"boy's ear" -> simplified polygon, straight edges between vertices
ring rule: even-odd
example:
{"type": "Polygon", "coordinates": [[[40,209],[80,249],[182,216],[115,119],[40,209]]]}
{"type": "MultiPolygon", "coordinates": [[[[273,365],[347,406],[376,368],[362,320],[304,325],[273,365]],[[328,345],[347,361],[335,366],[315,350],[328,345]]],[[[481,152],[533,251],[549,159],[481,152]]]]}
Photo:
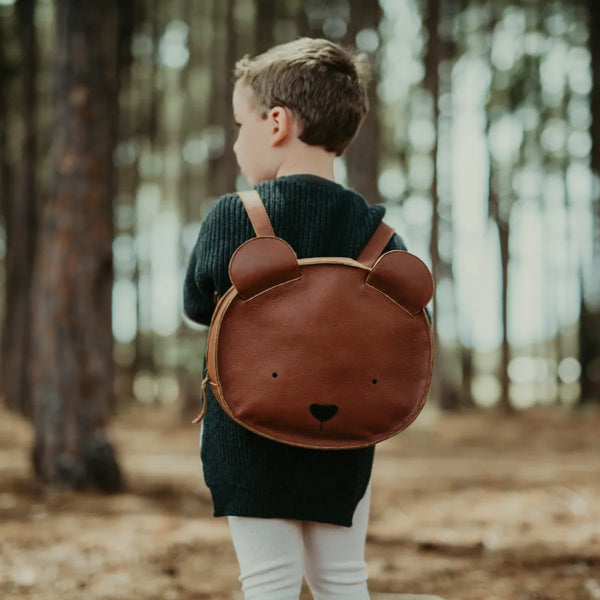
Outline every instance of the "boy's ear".
{"type": "Polygon", "coordinates": [[[284,107],[276,106],[269,111],[268,118],[272,133],[271,144],[272,146],[276,146],[286,140],[293,130],[294,117],[290,110],[284,107]]]}

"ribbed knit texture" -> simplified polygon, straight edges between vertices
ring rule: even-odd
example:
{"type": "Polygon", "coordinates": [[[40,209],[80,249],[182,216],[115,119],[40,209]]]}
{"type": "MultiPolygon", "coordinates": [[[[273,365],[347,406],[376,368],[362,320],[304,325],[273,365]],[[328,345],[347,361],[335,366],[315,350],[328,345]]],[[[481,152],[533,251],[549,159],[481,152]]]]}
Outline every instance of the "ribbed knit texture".
{"type": "MultiPolygon", "coordinates": [[[[228,417],[211,393],[209,388],[207,412],[204,421],[201,453],[205,479],[212,495],[215,517],[224,515],[307,520],[350,526],[355,507],[365,492],[370,476],[374,449],[342,450],[313,450],[289,446],[265,439],[243,428],[228,417]]],[[[290,244],[299,258],[322,256],[342,256],[356,258],[381,221],[386,209],[380,205],[369,207],[360,195],[328,180],[311,175],[294,175],[263,182],[254,187],[262,198],[276,234],[290,244]]],[[[233,252],[244,242],[255,235],[238,194],[228,194],[220,198],[203,222],[189,265],[184,285],[184,310],[191,319],[209,325],[213,310],[213,292],[223,295],[230,286],[228,267],[233,252]]],[[[395,234],[385,250],[406,248],[399,237],[395,234]]]]}

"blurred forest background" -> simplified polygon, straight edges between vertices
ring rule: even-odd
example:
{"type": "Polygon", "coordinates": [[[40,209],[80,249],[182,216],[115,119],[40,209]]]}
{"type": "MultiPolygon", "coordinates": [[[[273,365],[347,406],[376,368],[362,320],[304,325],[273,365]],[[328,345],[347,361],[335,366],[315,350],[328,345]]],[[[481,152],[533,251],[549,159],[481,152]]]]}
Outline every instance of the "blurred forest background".
{"type": "Polygon", "coordinates": [[[182,277],[203,216],[222,193],[247,187],[235,164],[230,101],[234,60],[300,36],[323,36],[368,53],[374,67],[370,114],[353,146],[336,164],[338,180],[362,193],[369,202],[387,204],[387,221],[401,233],[410,249],[431,265],[437,285],[434,303],[437,362],[431,402],[447,410],[499,407],[506,411],[544,405],[576,407],[600,401],[600,39],[600,7],[595,0],[371,0],[196,0],[146,0],[91,2],[68,0],[0,0],[0,140],[2,340],[2,390],[6,405],[35,423],[35,470],[44,479],[80,488],[93,479],[106,489],[119,488],[119,473],[104,427],[107,417],[130,403],[179,405],[186,416],[197,408],[205,332],[182,320],[182,277]]]}
{"type": "Polygon", "coordinates": [[[378,446],[366,550],[372,600],[419,592],[455,600],[600,600],[600,190],[600,2],[587,0],[0,0],[0,597],[17,599],[220,600],[240,598],[237,566],[225,519],[213,519],[210,496],[202,481],[196,430],[189,422],[198,407],[206,330],[183,321],[181,281],[202,220],[220,194],[247,187],[233,157],[232,68],[237,58],[301,36],[326,37],[368,53],[374,68],[370,114],[355,142],[336,164],[336,177],[374,203],[386,203],[387,220],[433,271],[437,286],[433,305],[437,360],[430,401],[411,429],[378,446]]]}

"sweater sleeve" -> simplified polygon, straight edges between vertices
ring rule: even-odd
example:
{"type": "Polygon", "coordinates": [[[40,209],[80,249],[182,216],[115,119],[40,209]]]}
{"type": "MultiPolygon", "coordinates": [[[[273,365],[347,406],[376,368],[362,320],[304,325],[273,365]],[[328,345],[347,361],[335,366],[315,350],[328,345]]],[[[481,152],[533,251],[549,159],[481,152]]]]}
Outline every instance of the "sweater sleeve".
{"type": "Polygon", "coordinates": [[[229,280],[227,267],[233,253],[238,246],[252,235],[251,224],[236,193],[222,195],[203,220],[188,266],[183,288],[183,306],[185,314],[193,321],[206,325],[210,324],[215,304],[215,291],[222,296],[231,284],[229,280]]]}
{"type": "Polygon", "coordinates": [[[210,324],[214,303],[215,284],[207,268],[207,255],[210,247],[211,227],[211,212],[201,225],[198,237],[190,258],[183,286],[183,305],[184,313],[193,321],[206,325],[210,324]]]}

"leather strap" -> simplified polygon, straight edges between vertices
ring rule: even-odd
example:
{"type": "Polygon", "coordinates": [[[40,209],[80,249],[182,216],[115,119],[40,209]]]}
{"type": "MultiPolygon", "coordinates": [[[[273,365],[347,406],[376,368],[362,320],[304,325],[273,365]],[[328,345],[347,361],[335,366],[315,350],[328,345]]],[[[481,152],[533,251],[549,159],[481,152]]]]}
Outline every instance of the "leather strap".
{"type": "Polygon", "coordinates": [[[262,200],[259,195],[255,190],[246,190],[237,192],[244,206],[257,237],[275,237],[275,234],[262,200]]]}
{"type": "MultiPolygon", "coordinates": [[[[246,190],[237,192],[243,204],[255,232],[258,237],[275,237],[275,233],[267,213],[263,202],[256,190],[246,190]]],[[[377,228],[357,259],[357,261],[366,266],[371,267],[378,259],[389,242],[394,233],[393,229],[382,222],[377,228]]]]}
{"type": "Polygon", "coordinates": [[[192,421],[193,424],[197,424],[202,421],[206,413],[207,404],[206,389],[207,385],[209,382],[209,375],[207,374],[204,378],[202,382],[201,389],[201,411],[192,421]]]}
{"type": "Polygon", "coordinates": [[[382,221],[356,260],[366,266],[371,267],[378,259],[394,234],[394,230],[383,222],[382,221]]]}

